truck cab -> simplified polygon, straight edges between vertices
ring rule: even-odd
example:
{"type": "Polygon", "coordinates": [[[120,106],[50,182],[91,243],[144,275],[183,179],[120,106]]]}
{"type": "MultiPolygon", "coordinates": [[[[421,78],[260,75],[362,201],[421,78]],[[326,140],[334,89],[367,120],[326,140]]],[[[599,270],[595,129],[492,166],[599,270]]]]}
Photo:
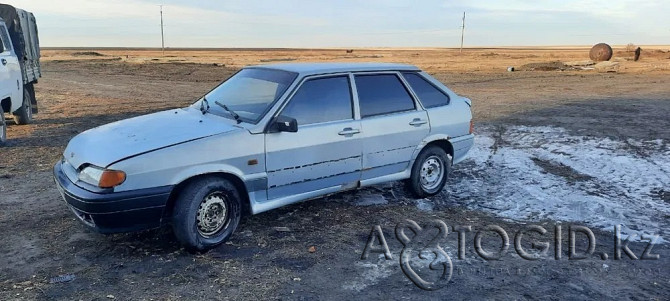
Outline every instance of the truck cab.
{"type": "Polygon", "coordinates": [[[0,113],[2,113],[2,117],[0,117],[0,143],[4,143],[7,137],[6,130],[6,121],[4,114],[6,107],[9,107],[8,112],[16,111],[22,103],[23,97],[23,88],[21,76],[21,72],[18,59],[13,49],[11,41],[4,20],[0,18],[0,98],[2,101],[2,106],[0,106],[0,113]],[[20,101],[12,101],[14,100],[22,100],[20,101]]]}
{"type": "Polygon", "coordinates": [[[16,124],[21,125],[30,123],[33,119],[33,113],[37,113],[37,105],[34,88],[41,74],[41,70],[39,61],[40,53],[36,22],[33,14],[6,4],[0,4],[0,146],[7,140],[7,123],[5,113],[11,113],[16,124]]]}

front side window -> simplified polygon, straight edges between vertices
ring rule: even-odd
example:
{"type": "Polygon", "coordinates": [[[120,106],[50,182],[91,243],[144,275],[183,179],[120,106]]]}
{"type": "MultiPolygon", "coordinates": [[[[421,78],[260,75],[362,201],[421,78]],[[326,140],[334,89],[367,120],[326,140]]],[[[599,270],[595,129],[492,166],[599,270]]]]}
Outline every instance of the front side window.
{"type": "Polygon", "coordinates": [[[425,108],[430,108],[434,107],[443,106],[449,104],[449,96],[444,93],[434,86],[421,76],[415,73],[403,73],[403,75],[425,108]]]}
{"type": "MultiPolygon", "coordinates": [[[[279,70],[255,68],[249,68],[240,71],[204,96],[210,105],[210,112],[223,116],[232,118],[232,114],[220,106],[215,104],[216,101],[226,106],[240,116],[243,122],[257,123],[266,113],[274,102],[281,97],[297,76],[295,73],[279,70]]],[[[199,108],[201,100],[192,105],[199,108]]]]}
{"type": "Polygon", "coordinates": [[[377,75],[355,75],[356,86],[358,94],[361,114],[361,117],[366,117],[406,111],[415,110],[415,105],[414,101],[398,77],[392,74],[381,74],[377,75]]]}
{"type": "Polygon", "coordinates": [[[6,27],[4,25],[0,25],[0,43],[3,45],[0,45],[1,47],[0,52],[10,51],[12,49],[9,36],[8,36],[6,27]]]}
{"type": "Polygon", "coordinates": [[[303,125],[333,121],[345,120],[353,118],[352,101],[351,91],[348,76],[339,76],[337,77],[322,78],[309,80],[303,83],[284,109],[281,115],[297,119],[298,125],[303,125]]]}

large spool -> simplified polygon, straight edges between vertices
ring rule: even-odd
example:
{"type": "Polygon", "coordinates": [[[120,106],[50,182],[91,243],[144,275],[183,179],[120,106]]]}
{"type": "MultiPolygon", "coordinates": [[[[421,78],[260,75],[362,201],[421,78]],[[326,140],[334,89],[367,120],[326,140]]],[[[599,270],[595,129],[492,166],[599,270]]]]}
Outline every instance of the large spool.
{"type": "Polygon", "coordinates": [[[613,50],[612,49],[608,44],[604,43],[600,43],[595,45],[591,48],[589,55],[590,55],[590,59],[594,61],[608,61],[612,58],[613,54],[613,50]]]}

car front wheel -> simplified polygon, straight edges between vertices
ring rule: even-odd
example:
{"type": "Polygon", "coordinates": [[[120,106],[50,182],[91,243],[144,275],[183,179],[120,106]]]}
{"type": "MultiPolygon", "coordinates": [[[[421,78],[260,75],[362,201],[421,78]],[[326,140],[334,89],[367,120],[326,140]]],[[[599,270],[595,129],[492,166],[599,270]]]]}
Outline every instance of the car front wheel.
{"type": "Polygon", "coordinates": [[[413,165],[410,178],[406,182],[407,188],[415,197],[424,198],[438,194],[445,186],[448,175],[450,174],[452,161],[450,156],[441,148],[437,146],[429,146],[423,150],[418,156],[413,165]]]}
{"type": "Polygon", "coordinates": [[[173,212],[173,228],[176,238],[187,250],[198,252],[206,251],[217,246],[228,240],[238,226],[241,216],[240,196],[234,185],[225,179],[214,177],[208,177],[193,181],[183,189],[177,198],[173,212]]]}

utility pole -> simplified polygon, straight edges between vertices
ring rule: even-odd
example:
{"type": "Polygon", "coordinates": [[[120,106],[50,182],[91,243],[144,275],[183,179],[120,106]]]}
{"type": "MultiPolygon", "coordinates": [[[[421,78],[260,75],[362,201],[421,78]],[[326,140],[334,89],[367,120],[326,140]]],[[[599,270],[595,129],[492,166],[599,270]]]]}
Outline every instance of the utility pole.
{"type": "Polygon", "coordinates": [[[160,11],[161,29],[161,44],[162,54],[164,57],[164,46],[165,48],[164,41],[164,32],[163,15],[163,11],[162,9],[163,5],[159,5],[160,7],[160,11]]]}
{"type": "Polygon", "coordinates": [[[465,26],[466,12],[464,12],[462,22],[462,31],[461,42],[460,53],[462,53],[464,41],[464,34],[465,26]]]}

